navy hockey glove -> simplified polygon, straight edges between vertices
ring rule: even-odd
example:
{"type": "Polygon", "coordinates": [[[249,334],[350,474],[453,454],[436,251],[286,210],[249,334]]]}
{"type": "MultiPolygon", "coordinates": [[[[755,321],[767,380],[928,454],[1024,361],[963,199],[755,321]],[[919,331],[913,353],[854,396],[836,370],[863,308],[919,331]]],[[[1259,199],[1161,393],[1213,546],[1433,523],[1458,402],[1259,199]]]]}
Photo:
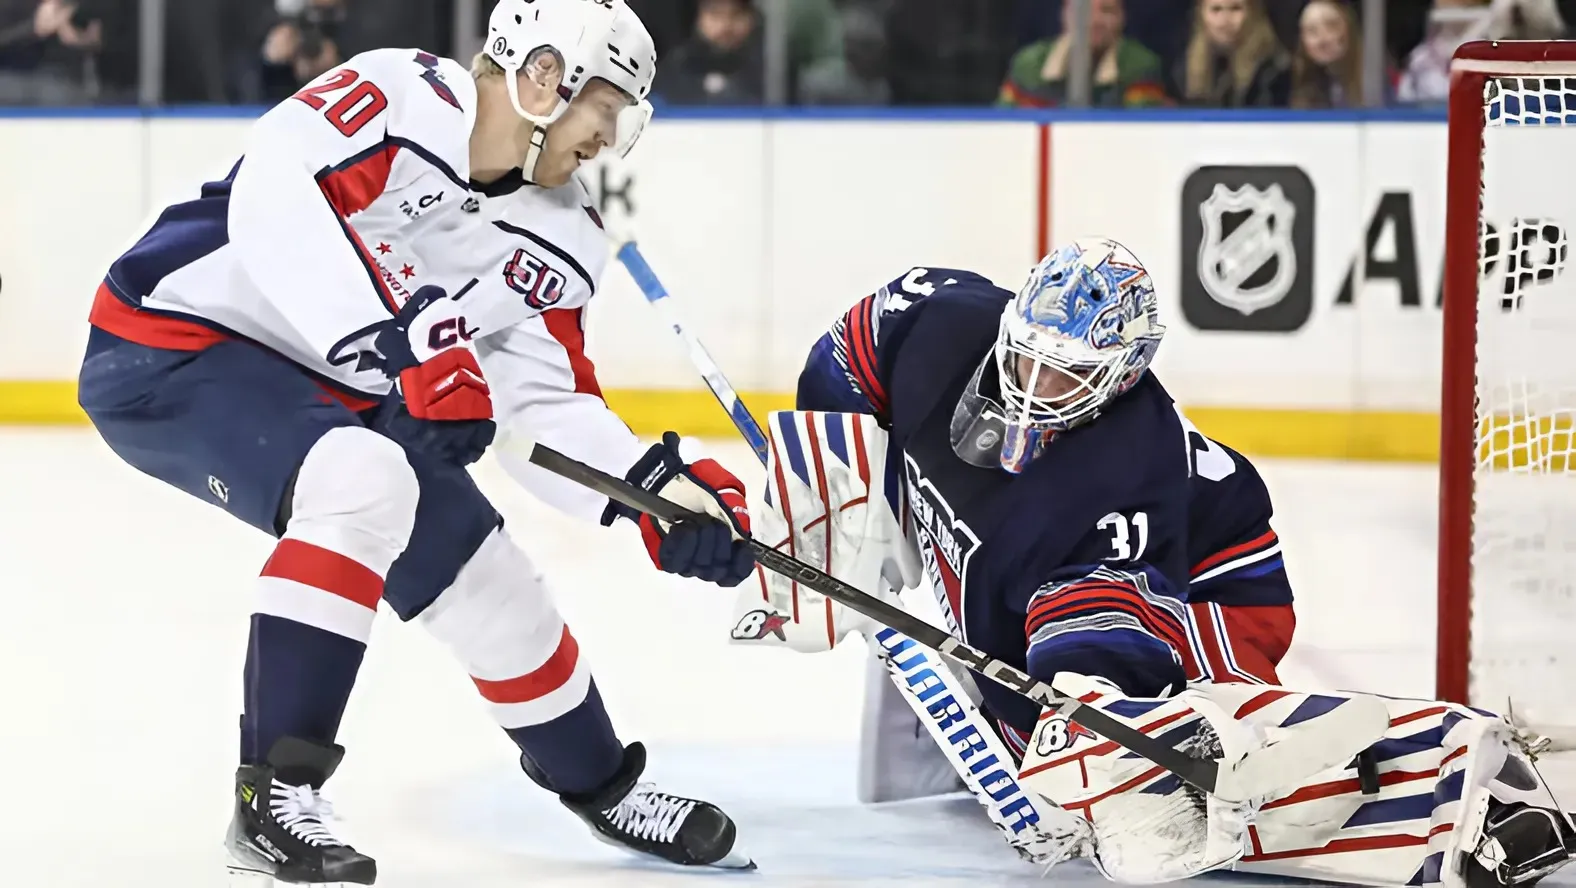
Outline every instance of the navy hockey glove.
{"type": "Polygon", "coordinates": [[[708,513],[704,520],[679,522],[664,528],[649,516],[611,501],[600,521],[605,527],[621,515],[638,523],[651,560],[661,570],[730,587],[740,584],[754,572],[754,557],[747,545],[733,534],[749,535],[750,520],[742,482],[716,462],[707,458],[686,465],[678,453],[679,435],[669,431],[627,473],[626,480],[649,491],[660,494],[692,511],[708,513]],[[713,516],[720,514],[728,516],[727,524],[713,516]]]}
{"type": "Polygon", "coordinates": [[[373,423],[376,430],[414,451],[465,466],[478,460],[493,440],[496,431],[489,388],[473,352],[462,344],[471,337],[457,306],[439,286],[423,286],[415,292],[385,329],[379,332],[374,345],[385,360],[385,373],[397,382],[380,406],[373,423]]]}

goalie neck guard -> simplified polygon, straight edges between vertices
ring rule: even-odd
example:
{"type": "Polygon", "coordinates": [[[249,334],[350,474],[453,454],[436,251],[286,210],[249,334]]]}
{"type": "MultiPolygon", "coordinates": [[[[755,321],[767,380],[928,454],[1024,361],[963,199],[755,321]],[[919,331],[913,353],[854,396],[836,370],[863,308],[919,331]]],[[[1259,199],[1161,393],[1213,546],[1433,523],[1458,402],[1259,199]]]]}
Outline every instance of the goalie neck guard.
{"type": "Polygon", "coordinates": [[[546,138],[546,128],[559,119],[590,80],[601,79],[621,90],[631,102],[619,115],[612,149],[621,157],[627,156],[653,114],[649,98],[657,64],[653,40],[638,16],[621,0],[500,0],[490,16],[485,53],[504,70],[508,93],[516,113],[536,126],[522,169],[526,179],[530,181],[546,138]],[[518,75],[550,56],[553,62],[543,66],[542,86],[555,87],[559,100],[546,114],[529,112],[521,102],[518,75]]]}

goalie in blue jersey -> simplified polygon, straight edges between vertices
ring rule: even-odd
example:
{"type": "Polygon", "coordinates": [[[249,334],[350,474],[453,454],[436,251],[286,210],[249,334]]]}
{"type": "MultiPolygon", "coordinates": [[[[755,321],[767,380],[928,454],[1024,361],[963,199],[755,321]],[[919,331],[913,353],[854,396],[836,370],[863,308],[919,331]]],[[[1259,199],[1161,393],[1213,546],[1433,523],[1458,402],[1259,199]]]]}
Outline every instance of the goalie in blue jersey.
{"type": "MultiPolygon", "coordinates": [[[[757,536],[869,592],[890,598],[928,578],[947,629],[981,650],[1194,755],[1231,761],[1293,736],[1343,742],[1366,752],[1265,798],[1239,804],[1202,796],[1162,769],[985,679],[976,680],[979,706],[1018,761],[1017,779],[1057,816],[1063,856],[1088,856],[1113,881],[1148,884],[1226,867],[1359,884],[1529,884],[1569,860],[1573,832],[1529,763],[1527,737],[1498,715],[1444,703],[1297,692],[1280,686],[1275,669],[1291,641],[1292,600],[1265,486],[1248,460],[1194,428],[1149,367],[1164,337],[1151,277],[1133,253],[1111,240],[1088,238],[1045,256],[1016,294],[971,271],[917,267],[854,305],[812,349],[799,383],[797,410],[773,414],[765,503],[755,508],[757,536]]],[[[826,651],[852,630],[873,634],[880,628],[791,581],[763,571],[741,596],[733,637],[826,651]],[[747,631],[770,620],[774,633],[747,631]]]]}

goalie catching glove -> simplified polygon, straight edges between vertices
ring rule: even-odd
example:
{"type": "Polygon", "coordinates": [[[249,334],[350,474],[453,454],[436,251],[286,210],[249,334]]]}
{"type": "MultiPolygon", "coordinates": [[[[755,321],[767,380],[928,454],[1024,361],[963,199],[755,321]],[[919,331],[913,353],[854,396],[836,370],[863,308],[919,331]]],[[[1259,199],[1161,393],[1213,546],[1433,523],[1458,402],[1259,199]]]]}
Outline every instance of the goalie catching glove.
{"type": "Polygon", "coordinates": [[[687,464],[679,452],[681,436],[669,431],[628,472],[625,480],[653,493],[658,493],[688,510],[710,516],[707,520],[679,522],[669,526],[624,505],[611,500],[600,521],[606,527],[621,515],[638,524],[648,552],[654,564],[663,571],[731,587],[742,583],[754,568],[754,556],[740,537],[750,534],[751,525],[742,482],[712,459],[701,459],[687,464]]]}
{"type": "MultiPolygon", "coordinates": [[[[903,535],[901,482],[889,464],[888,437],[871,416],[859,414],[781,411],[768,415],[769,450],[764,494],[755,507],[757,539],[866,592],[897,604],[897,591],[919,583],[922,576],[917,548],[903,535]]],[[[853,630],[869,635],[876,626],[867,618],[786,577],[758,567],[758,581],[743,586],[735,606],[731,636],[735,642],[784,645],[803,652],[828,651],[853,630]]]]}

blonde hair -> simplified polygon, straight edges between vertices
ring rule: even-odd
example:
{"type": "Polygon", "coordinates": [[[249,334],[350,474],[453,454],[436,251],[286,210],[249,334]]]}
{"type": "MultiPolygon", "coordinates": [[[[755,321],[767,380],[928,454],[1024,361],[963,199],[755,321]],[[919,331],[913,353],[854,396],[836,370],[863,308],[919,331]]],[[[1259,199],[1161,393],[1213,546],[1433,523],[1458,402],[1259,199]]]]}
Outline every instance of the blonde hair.
{"type": "MultiPolygon", "coordinates": [[[[1353,11],[1347,4],[1338,0],[1310,0],[1308,6],[1323,4],[1334,8],[1340,16],[1347,32],[1346,52],[1342,58],[1330,66],[1330,76],[1340,84],[1347,104],[1358,105],[1362,100],[1362,38],[1359,24],[1353,11]]],[[[1295,108],[1328,108],[1331,104],[1326,80],[1321,74],[1320,66],[1308,57],[1300,34],[1293,57],[1290,107],[1295,108]]]]}
{"type": "MultiPolygon", "coordinates": [[[[1244,0],[1245,18],[1237,39],[1229,51],[1229,65],[1234,95],[1240,98],[1247,93],[1260,66],[1282,49],[1260,0],[1244,0]]],[[[1204,9],[1211,0],[1199,0],[1195,5],[1194,27],[1185,53],[1185,72],[1184,95],[1188,100],[1207,100],[1217,98],[1214,81],[1214,56],[1216,51],[1209,41],[1204,25],[1204,9]]]]}
{"type": "Polygon", "coordinates": [[[473,78],[478,81],[485,78],[502,76],[506,73],[503,68],[485,52],[477,52],[472,61],[470,71],[473,78]]]}

